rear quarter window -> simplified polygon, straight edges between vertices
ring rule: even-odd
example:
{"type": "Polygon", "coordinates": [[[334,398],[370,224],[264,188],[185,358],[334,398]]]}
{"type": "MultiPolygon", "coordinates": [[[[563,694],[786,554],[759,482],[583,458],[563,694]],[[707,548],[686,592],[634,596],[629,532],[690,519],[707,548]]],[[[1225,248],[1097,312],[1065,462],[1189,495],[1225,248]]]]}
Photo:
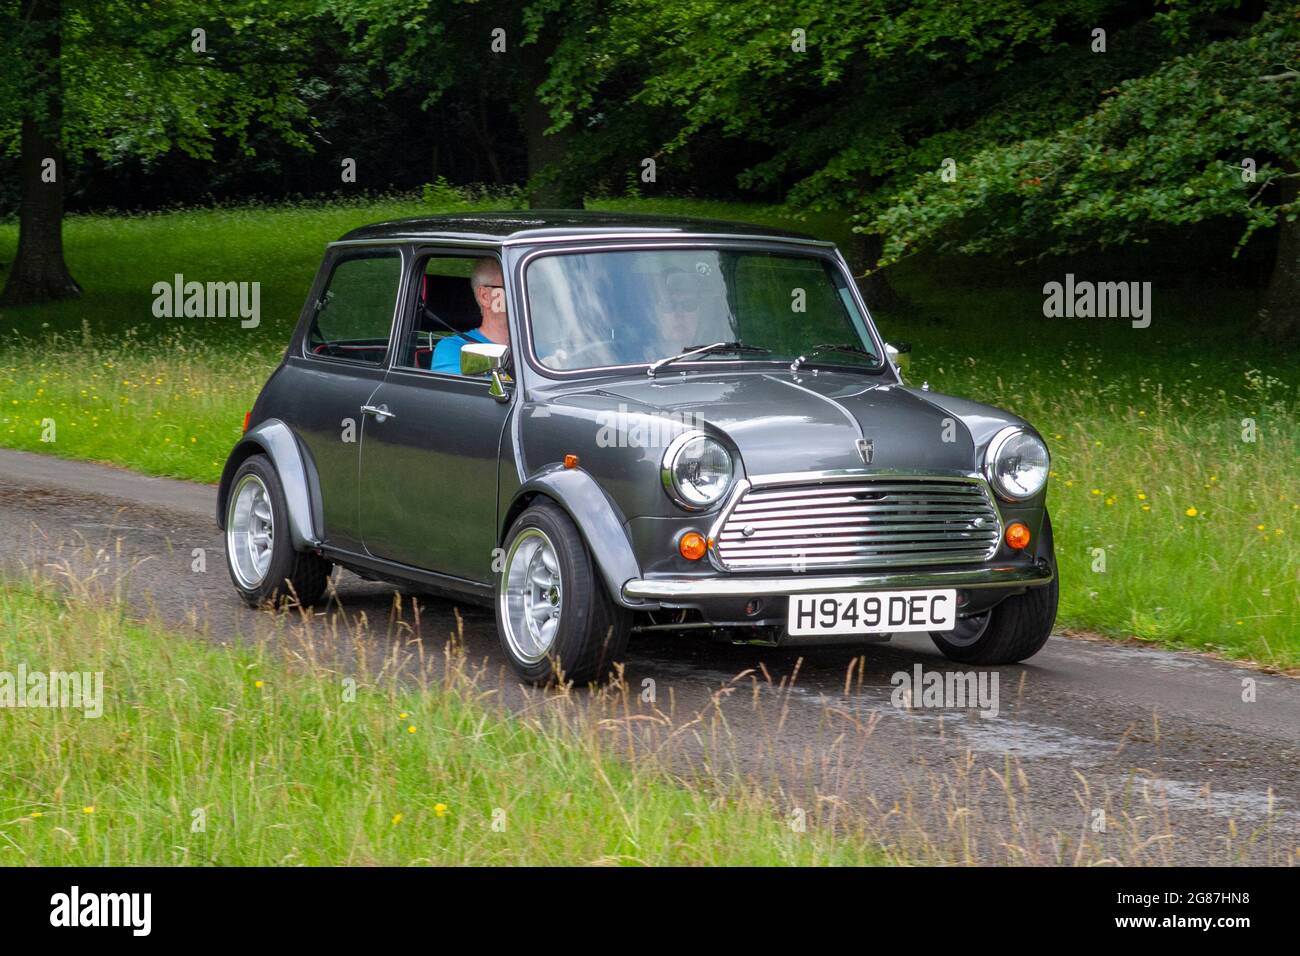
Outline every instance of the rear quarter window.
{"type": "Polygon", "coordinates": [[[395,249],[380,252],[362,253],[339,259],[334,265],[324,290],[315,303],[315,313],[307,336],[307,348],[311,354],[381,365],[385,360],[402,270],[402,258],[395,249]]]}

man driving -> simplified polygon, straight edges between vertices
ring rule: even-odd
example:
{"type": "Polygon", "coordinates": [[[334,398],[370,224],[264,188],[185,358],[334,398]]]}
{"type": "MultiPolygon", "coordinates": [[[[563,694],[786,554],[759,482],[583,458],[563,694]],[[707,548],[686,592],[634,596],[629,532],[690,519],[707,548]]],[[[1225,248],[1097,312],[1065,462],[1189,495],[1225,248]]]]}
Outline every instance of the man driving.
{"type": "Polygon", "coordinates": [[[509,344],[509,334],[502,273],[499,262],[491,257],[478,260],[471,274],[470,283],[482,317],[480,327],[444,338],[436,345],[431,362],[431,371],[453,374],[461,374],[460,351],[469,342],[509,344]]]}

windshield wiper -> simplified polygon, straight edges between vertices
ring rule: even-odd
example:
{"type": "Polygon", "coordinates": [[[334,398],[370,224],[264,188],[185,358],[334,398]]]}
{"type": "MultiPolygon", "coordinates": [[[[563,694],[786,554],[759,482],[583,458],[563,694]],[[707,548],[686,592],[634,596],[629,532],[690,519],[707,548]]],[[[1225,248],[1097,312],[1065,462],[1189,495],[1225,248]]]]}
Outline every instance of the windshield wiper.
{"type": "Polygon", "coordinates": [[[746,344],[739,341],[713,343],[708,345],[692,346],[682,353],[658,360],[650,365],[647,369],[647,373],[651,378],[659,368],[680,360],[717,351],[728,351],[738,353],[753,353],[770,354],[771,350],[765,347],[746,344]]]}
{"type": "Polygon", "coordinates": [[[874,352],[852,343],[844,343],[842,344],[822,344],[815,346],[804,355],[800,355],[790,366],[790,372],[797,372],[800,366],[811,356],[825,352],[833,352],[862,355],[876,359],[877,357],[874,352]]]}

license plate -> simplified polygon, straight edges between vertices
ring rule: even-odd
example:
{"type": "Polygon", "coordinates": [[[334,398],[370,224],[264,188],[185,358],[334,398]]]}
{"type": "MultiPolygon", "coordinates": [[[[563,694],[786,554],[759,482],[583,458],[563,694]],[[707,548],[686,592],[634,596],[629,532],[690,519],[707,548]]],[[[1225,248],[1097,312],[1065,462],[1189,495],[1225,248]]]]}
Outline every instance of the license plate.
{"type": "Polygon", "coordinates": [[[870,634],[953,630],[956,622],[956,591],[952,589],[890,592],[857,592],[791,596],[788,605],[788,630],[791,635],[838,634],[870,634]]]}

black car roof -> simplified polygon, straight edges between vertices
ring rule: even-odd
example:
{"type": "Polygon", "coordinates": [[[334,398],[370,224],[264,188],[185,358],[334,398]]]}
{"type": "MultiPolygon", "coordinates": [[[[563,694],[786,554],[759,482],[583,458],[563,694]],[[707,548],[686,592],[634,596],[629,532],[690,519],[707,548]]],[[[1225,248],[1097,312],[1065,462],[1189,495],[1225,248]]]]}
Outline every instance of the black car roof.
{"type": "Polygon", "coordinates": [[[484,241],[498,241],[592,235],[655,233],[701,234],[746,237],[765,237],[803,241],[818,241],[806,234],[752,224],[700,218],[663,216],[580,210],[521,210],[439,215],[392,220],[360,227],[345,234],[339,241],[454,238],[484,241]]]}

